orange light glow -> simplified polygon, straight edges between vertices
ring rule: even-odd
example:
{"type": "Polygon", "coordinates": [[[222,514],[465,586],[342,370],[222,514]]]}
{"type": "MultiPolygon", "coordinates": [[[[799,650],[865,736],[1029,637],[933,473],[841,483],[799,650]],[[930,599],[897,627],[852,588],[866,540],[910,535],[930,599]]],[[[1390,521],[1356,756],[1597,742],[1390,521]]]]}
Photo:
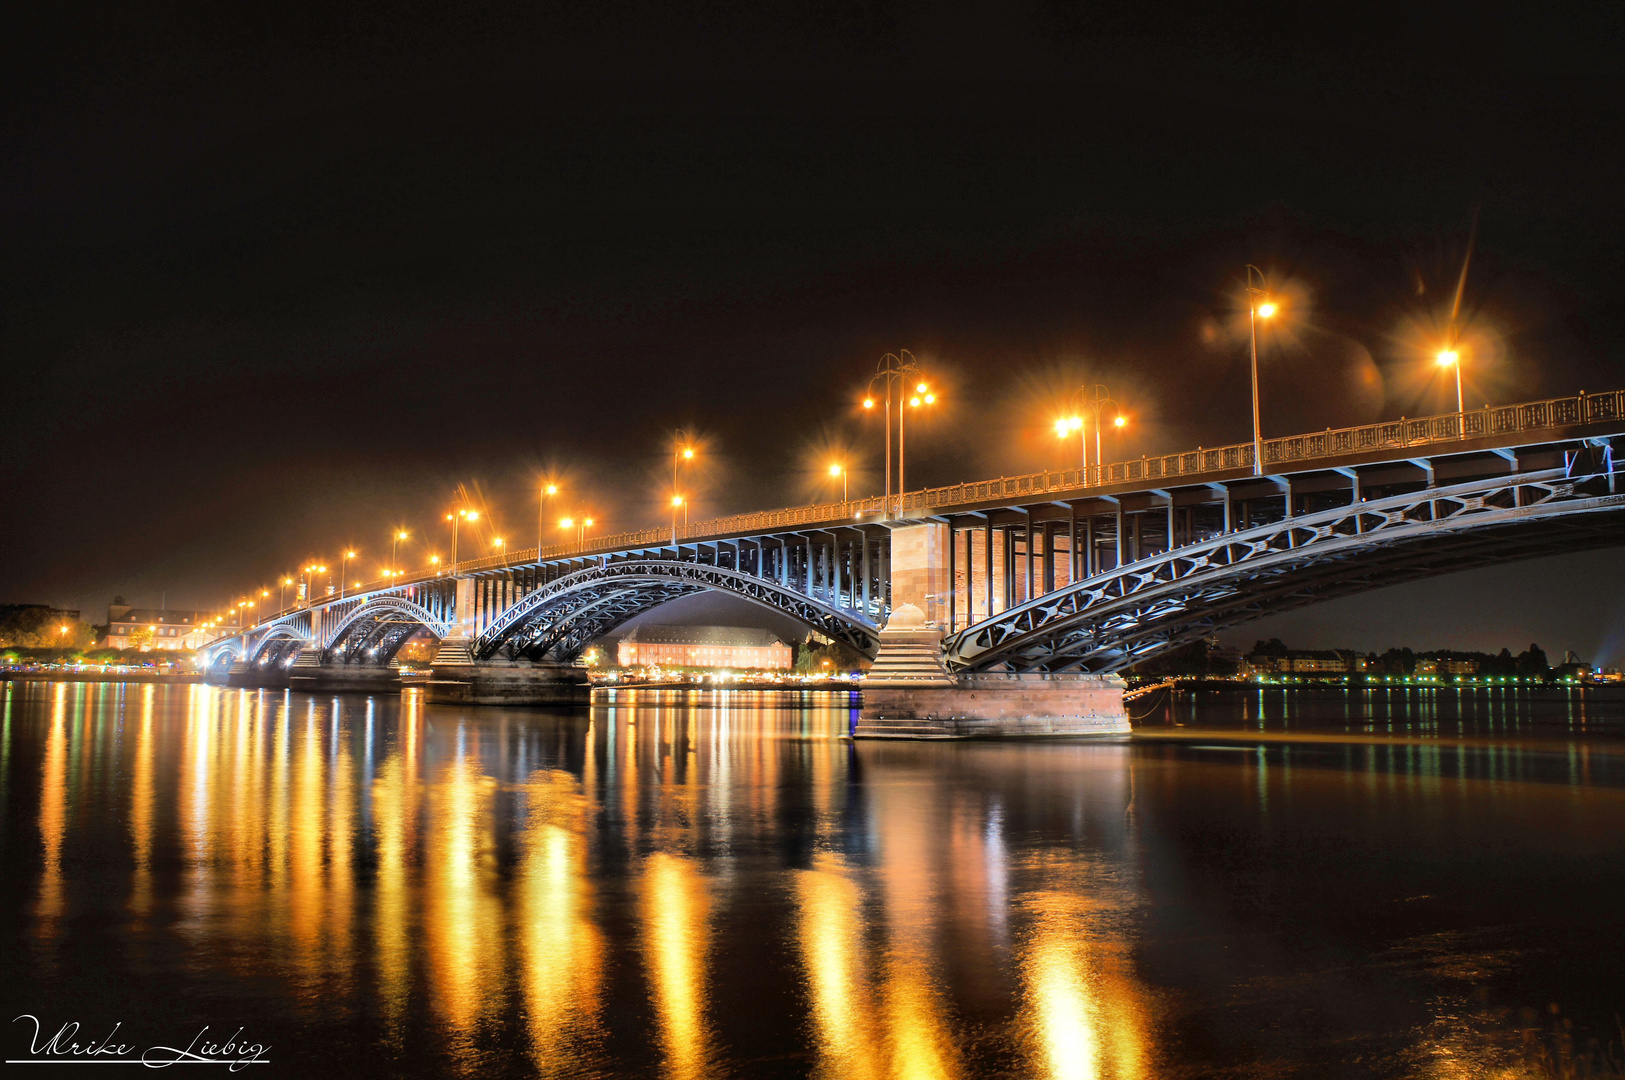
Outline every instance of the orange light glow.
{"type": "Polygon", "coordinates": [[[1449,367],[1459,362],[1459,355],[1456,350],[1446,349],[1440,351],[1437,355],[1436,359],[1438,364],[1442,367],[1449,367]]]}
{"type": "Polygon", "coordinates": [[[1257,306],[1257,312],[1259,316],[1266,319],[1271,317],[1277,313],[1278,307],[1276,303],[1270,301],[1266,301],[1257,306]]]}

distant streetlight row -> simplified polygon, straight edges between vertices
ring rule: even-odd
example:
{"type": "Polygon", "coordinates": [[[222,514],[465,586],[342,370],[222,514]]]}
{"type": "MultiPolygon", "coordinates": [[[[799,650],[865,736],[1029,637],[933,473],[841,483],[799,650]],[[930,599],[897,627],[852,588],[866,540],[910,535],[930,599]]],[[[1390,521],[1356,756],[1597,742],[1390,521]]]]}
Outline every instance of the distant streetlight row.
{"type": "MultiPolygon", "coordinates": [[[[885,421],[883,515],[902,515],[906,478],[905,410],[933,406],[938,399],[910,350],[903,349],[885,355],[878,363],[861,405],[866,411],[881,406],[885,421]],[[896,500],[894,504],[892,478],[892,403],[896,396],[896,500]]],[[[1093,422],[1096,468],[1104,465],[1102,435],[1109,413],[1111,427],[1121,431],[1130,421],[1106,387],[1098,384],[1078,390],[1066,414],[1056,419],[1054,426],[1058,438],[1079,437],[1081,467],[1088,470],[1089,425],[1093,422]]],[[[1272,319],[1280,310],[1279,302],[1270,295],[1267,278],[1256,265],[1245,265],[1249,315],[1250,364],[1255,475],[1263,473],[1258,350],[1258,321],[1272,319]]],[[[673,449],[671,495],[672,543],[678,543],[679,511],[686,529],[690,501],[679,485],[681,469],[694,463],[696,448],[693,434],[679,430],[673,449]]],[[[1453,369],[1459,425],[1464,421],[1460,358],[1452,322],[1450,344],[1435,355],[1439,366],[1453,369]]],[[[457,564],[460,525],[480,520],[480,511],[463,506],[444,515],[451,526],[451,564],[457,564]]],[[[560,493],[557,483],[547,483],[539,493],[537,535],[538,552],[543,546],[547,505],[560,493]]],[[[596,521],[583,510],[558,519],[561,529],[574,529],[580,545],[596,521]]],[[[381,570],[381,577],[391,579],[407,575],[398,565],[398,544],[411,536],[405,529],[392,532],[390,566],[381,570]]],[[[828,476],[841,478],[843,503],[850,503],[849,469],[842,461],[828,464],[828,476]]],[[[327,572],[327,566],[313,563],[302,568],[305,600],[311,597],[312,575],[327,572]]],[[[346,549],[341,561],[339,595],[345,595],[345,569],[358,552],[346,549]]],[[[285,589],[296,581],[286,575],[279,581],[279,608],[285,609],[285,589]]],[[[232,614],[245,613],[256,605],[251,598],[231,607],[232,614]]],[[[494,537],[489,544],[499,552],[506,546],[503,537],[494,537]]],[[[438,553],[427,557],[430,567],[440,567],[438,553]]],[[[261,598],[269,597],[269,590],[261,590],[261,598]]]]}

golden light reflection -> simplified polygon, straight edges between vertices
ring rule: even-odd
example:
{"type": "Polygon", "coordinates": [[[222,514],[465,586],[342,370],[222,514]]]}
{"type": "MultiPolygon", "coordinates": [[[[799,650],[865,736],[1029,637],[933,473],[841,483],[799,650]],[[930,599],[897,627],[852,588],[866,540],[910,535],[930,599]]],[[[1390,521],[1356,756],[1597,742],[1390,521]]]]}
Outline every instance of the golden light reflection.
{"type": "Polygon", "coordinates": [[[494,843],[490,830],[495,782],[481,773],[477,737],[470,735],[468,748],[440,769],[431,799],[431,828],[426,843],[426,862],[430,868],[425,880],[424,921],[432,1000],[456,1034],[466,1040],[503,995],[504,944],[501,933],[501,902],[494,893],[494,843]]]}
{"type": "Polygon", "coordinates": [[[66,724],[66,683],[55,685],[52,701],[50,726],[42,767],[40,826],[44,850],[43,868],[37,910],[42,921],[49,923],[61,914],[63,902],[63,882],[61,855],[67,816],[67,776],[68,754],[66,724]]]}
{"type": "Polygon", "coordinates": [[[144,915],[152,909],[152,855],[154,792],[153,757],[153,711],[155,687],[149,684],[143,688],[141,711],[134,758],[131,795],[130,830],[134,861],[134,869],[130,904],[131,910],[144,915]]]}
{"type": "Polygon", "coordinates": [[[573,776],[566,772],[538,771],[527,783],[527,830],[517,879],[523,986],[534,1064],[543,1075],[575,1075],[583,1070],[584,1045],[598,1024],[604,948],[602,936],[593,922],[585,836],[588,814],[587,802],[573,776]]]}
{"type": "Polygon", "coordinates": [[[710,933],[709,919],[710,899],[707,885],[692,860],[659,851],[649,857],[641,884],[643,913],[643,949],[655,995],[656,1008],[665,1055],[665,1074],[682,1080],[710,1074],[711,1036],[705,1015],[707,1006],[706,965],[710,933]]]}
{"type": "Polygon", "coordinates": [[[887,1076],[885,1049],[876,1028],[878,1012],[868,974],[863,935],[862,894],[838,855],[824,854],[817,857],[813,869],[795,872],[794,882],[797,905],[798,943],[806,972],[819,1053],[817,1075],[830,1078],[849,1077],[859,1080],[887,1076]]]}
{"type": "Polygon", "coordinates": [[[410,946],[409,919],[413,909],[408,869],[416,860],[416,842],[421,788],[417,781],[422,725],[422,695],[408,692],[402,696],[399,748],[381,764],[372,791],[377,839],[376,914],[372,920],[375,956],[384,1016],[397,1037],[407,1013],[410,978],[410,946]]]}
{"type": "Polygon", "coordinates": [[[1057,1080],[1123,1080],[1151,1075],[1147,1043],[1149,1011],[1143,990],[1132,974],[1121,937],[1102,928],[1101,900],[1092,898],[1086,884],[1077,887],[1029,894],[1024,903],[1034,922],[1020,962],[1025,994],[1023,1021],[1037,1074],[1057,1080]]]}

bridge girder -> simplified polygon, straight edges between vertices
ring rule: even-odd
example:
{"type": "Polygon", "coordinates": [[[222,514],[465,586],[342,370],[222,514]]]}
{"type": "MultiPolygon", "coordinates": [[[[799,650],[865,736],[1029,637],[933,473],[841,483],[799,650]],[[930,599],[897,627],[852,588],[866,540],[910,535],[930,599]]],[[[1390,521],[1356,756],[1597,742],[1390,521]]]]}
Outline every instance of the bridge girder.
{"type": "Polygon", "coordinates": [[[572,661],[589,643],[634,617],[680,597],[715,590],[781,613],[872,658],[880,647],[876,626],[857,613],[830,606],[771,580],[709,564],[657,559],[637,559],[611,562],[569,574],[524,597],[495,620],[476,641],[473,651],[477,661],[502,656],[539,660],[548,655],[561,662],[572,661]]]}
{"type": "Polygon", "coordinates": [[[1556,469],[1435,488],[1298,516],[1143,559],[1045,595],[976,624],[944,641],[946,660],[956,670],[1064,671],[1113,672],[1231,625],[1297,607],[1392,584],[1493,563],[1625,542],[1618,526],[1625,513],[1625,495],[1611,494],[1607,475],[1572,476],[1556,469]]]}
{"type": "Polygon", "coordinates": [[[424,607],[402,596],[385,594],[372,597],[349,612],[334,625],[322,647],[324,662],[348,664],[360,663],[386,667],[404,643],[417,632],[425,630],[437,638],[444,638],[452,632],[451,625],[438,619],[424,607]]]}

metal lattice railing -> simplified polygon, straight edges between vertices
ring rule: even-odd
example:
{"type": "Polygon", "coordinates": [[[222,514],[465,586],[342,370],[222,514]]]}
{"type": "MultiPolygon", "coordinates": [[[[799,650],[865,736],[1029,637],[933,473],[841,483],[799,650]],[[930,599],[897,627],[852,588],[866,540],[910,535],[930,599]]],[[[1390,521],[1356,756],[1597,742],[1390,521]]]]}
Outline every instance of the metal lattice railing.
{"type": "MultiPolygon", "coordinates": [[[[1279,466],[1381,450],[1423,447],[1474,439],[1499,437],[1555,427],[1625,420],[1625,389],[1417,418],[1408,418],[1263,441],[1264,466],[1279,466]]],[[[1195,476],[1253,467],[1251,442],[1065,470],[1049,471],[908,492],[901,500],[902,515],[1005,498],[1195,476]]],[[[880,519],[886,512],[885,500],[879,497],[741,514],[681,526],[675,531],[678,542],[709,542],[733,536],[880,519]]],[[[459,562],[437,573],[403,581],[367,583],[362,591],[392,590],[438,577],[525,565],[541,561],[589,557],[631,549],[669,547],[674,532],[669,528],[655,528],[589,538],[583,542],[531,547],[459,562]]]]}

